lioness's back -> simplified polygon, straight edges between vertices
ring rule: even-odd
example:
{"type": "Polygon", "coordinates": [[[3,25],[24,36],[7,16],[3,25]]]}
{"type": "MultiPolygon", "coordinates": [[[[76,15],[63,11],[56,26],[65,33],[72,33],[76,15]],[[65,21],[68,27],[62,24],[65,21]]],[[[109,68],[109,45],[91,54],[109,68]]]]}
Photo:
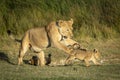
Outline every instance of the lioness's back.
{"type": "Polygon", "coordinates": [[[47,34],[45,28],[46,27],[40,27],[42,28],[39,27],[37,28],[33,28],[28,30],[27,33],[29,37],[30,44],[35,46],[42,47],[46,47],[48,44],[48,39],[47,34]]]}

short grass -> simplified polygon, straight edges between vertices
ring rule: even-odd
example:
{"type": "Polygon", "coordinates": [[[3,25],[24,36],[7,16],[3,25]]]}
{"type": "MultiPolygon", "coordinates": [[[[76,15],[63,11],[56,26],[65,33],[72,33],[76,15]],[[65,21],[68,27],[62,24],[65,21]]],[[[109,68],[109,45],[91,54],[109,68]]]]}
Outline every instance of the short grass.
{"type": "MultiPolygon", "coordinates": [[[[91,50],[94,48],[96,48],[102,53],[103,59],[103,64],[100,66],[94,66],[93,64],[89,67],[85,67],[84,64],[84,62],[76,62],[72,65],[68,66],[62,66],[64,65],[58,66],[44,66],[46,67],[35,66],[27,64],[24,63],[24,64],[20,66],[16,65],[17,61],[17,57],[19,49],[19,46],[20,44],[10,40],[11,39],[5,38],[1,38],[2,43],[0,42],[0,80],[119,80],[120,78],[120,39],[101,40],[93,40],[93,39],[89,41],[88,40],[86,41],[78,40],[78,42],[80,42],[82,46],[91,50]]],[[[65,53],[57,49],[51,48],[45,51],[47,56],[48,52],[52,54],[52,62],[59,61],[66,58],[68,56],[65,53]]],[[[31,56],[34,55],[32,52],[28,51],[23,59],[26,60],[30,59],[31,56]]]]}
{"type": "Polygon", "coordinates": [[[1,70],[0,72],[1,80],[118,80],[120,79],[120,75],[118,74],[120,74],[119,67],[120,69],[120,64],[109,64],[100,66],[96,66],[86,67],[80,65],[66,66],[60,66],[52,67],[48,66],[44,67],[35,66],[27,65],[26,64],[21,66],[13,65],[7,63],[3,61],[0,61],[0,70],[1,70]]]}

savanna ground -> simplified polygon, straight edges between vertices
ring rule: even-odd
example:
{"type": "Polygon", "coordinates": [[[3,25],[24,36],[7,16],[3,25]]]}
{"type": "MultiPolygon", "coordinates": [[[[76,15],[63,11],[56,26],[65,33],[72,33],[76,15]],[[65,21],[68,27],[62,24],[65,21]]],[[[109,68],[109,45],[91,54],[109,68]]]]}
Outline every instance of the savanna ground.
{"type": "MultiPolygon", "coordinates": [[[[1,39],[2,42],[0,46],[0,80],[41,80],[39,79],[44,80],[119,80],[120,78],[120,38],[116,39],[102,40],[97,40],[83,41],[79,41],[82,46],[90,50],[97,48],[102,54],[103,58],[103,62],[101,66],[95,66],[91,63],[92,64],[90,67],[86,67],[84,66],[84,62],[80,61],[75,61],[73,65],[67,66],[60,65],[58,66],[47,66],[43,67],[30,65],[25,63],[24,64],[20,66],[16,65],[17,63],[17,58],[19,50],[19,46],[20,44],[8,38],[3,38],[5,39],[1,39]]],[[[51,53],[52,55],[52,62],[56,62],[60,64],[60,61],[66,59],[66,58],[68,55],[64,53],[64,52],[54,48],[50,48],[45,51],[46,57],[48,53],[51,53]]],[[[32,52],[28,51],[25,56],[24,59],[24,63],[32,57],[32,55],[36,55],[32,52]]]]}

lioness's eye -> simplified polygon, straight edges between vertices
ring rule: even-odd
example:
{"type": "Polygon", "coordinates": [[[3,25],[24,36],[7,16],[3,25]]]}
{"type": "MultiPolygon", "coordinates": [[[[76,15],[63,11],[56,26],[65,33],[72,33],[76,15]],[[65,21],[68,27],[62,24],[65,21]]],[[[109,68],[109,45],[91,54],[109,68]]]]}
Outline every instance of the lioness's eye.
{"type": "Polygon", "coordinates": [[[69,31],[69,29],[66,30],[69,31]]]}

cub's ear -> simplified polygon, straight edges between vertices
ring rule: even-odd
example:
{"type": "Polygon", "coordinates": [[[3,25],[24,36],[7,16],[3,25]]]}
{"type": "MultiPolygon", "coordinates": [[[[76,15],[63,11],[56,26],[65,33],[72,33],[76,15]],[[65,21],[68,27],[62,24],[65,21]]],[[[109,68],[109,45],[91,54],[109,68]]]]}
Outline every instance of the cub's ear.
{"type": "Polygon", "coordinates": [[[74,21],[73,21],[72,17],[68,22],[69,25],[72,26],[74,21]]]}
{"type": "Polygon", "coordinates": [[[52,56],[49,52],[48,56],[51,57],[52,56]]]}
{"type": "Polygon", "coordinates": [[[99,51],[96,49],[94,49],[93,52],[97,53],[99,51]]]}

